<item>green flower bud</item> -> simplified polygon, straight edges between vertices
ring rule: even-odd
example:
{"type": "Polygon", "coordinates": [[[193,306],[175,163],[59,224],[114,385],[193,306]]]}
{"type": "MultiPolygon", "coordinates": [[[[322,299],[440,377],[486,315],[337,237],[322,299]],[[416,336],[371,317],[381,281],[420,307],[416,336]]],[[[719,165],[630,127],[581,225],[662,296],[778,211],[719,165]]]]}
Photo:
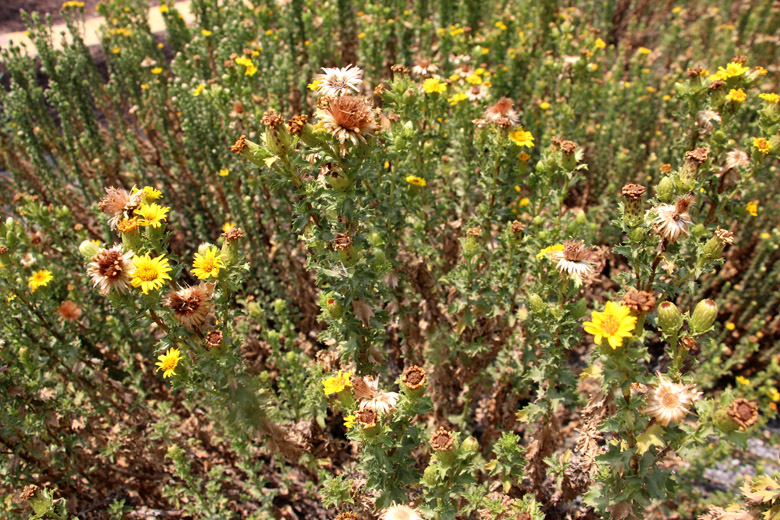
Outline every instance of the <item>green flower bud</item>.
{"type": "Polygon", "coordinates": [[[532,311],[536,314],[540,314],[546,310],[546,305],[542,298],[538,294],[534,293],[530,293],[528,296],[528,304],[532,311]]]}
{"type": "Polygon", "coordinates": [[[343,307],[341,303],[337,299],[333,298],[328,298],[326,301],[326,309],[328,313],[332,318],[337,319],[341,318],[343,315],[343,307]]]}
{"type": "Polygon", "coordinates": [[[82,256],[86,259],[90,259],[94,257],[98,253],[100,246],[94,242],[90,240],[84,240],[79,247],[79,251],[82,256]]]}
{"type": "Polygon", "coordinates": [[[321,167],[321,172],[323,175],[328,186],[338,193],[345,193],[351,184],[349,177],[340,169],[336,169],[329,165],[325,165],[321,167]]]}
{"type": "Polygon", "coordinates": [[[338,233],[334,238],[333,244],[338,253],[338,255],[341,261],[345,266],[349,267],[358,262],[358,254],[354,246],[354,242],[352,237],[345,233],[338,233]]]}
{"type": "Polygon", "coordinates": [[[676,336],[683,324],[683,318],[681,312],[675,304],[671,302],[662,302],[658,308],[658,324],[665,333],[670,336],[676,336]]]}
{"type": "Polygon", "coordinates": [[[717,317],[718,311],[717,304],[712,300],[707,299],[701,301],[696,305],[689,321],[689,326],[692,334],[697,335],[701,334],[709,330],[713,325],[717,317]]]}
{"type": "Polygon", "coordinates": [[[703,248],[703,252],[702,257],[705,261],[710,261],[719,258],[725,248],[725,244],[720,240],[717,237],[713,236],[706,242],[703,248]]]}
{"type": "Polygon", "coordinates": [[[674,182],[669,176],[664,176],[659,182],[656,187],[656,195],[659,200],[665,203],[669,203],[673,198],[675,193],[675,189],[674,182]]]}
{"type": "Polygon", "coordinates": [[[471,436],[465,439],[462,443],[461,448],[464,452],[470,454],[476,454],[479,450],[479,445],[478,440],[471,436]]]}
{"type": "Polygon", "coordinates": [[[645,228],[640,227],[636,227],[630,231],[629,235],[632,242],[637,243],[642,242],[646,236],[646,232],[645,228]]]}
{"type": "Polygon", "coordinates": [[[245,135],[242,135],[231,148],[232,152],[240,155],[254,164],[261,167],[266,167],[265,160],[271,156],[261,147],[261,146],[247,139],[245,135]]]}
{"type": "Polygon", "coordinates": [[[435,486],[437,482],[436,479],[436,469],[435,465],[428,465],[424,471],[422,480],[427,486],[431,487],[435,486]]]}
{"type": "Polygon", "coordinates": [[[720,407],[713,415],[713,424],[722,432],[727,434],[735,431],[739,429],[739,424],[731,418],[728,412],[728,409],[724,407],[720,407]]]}

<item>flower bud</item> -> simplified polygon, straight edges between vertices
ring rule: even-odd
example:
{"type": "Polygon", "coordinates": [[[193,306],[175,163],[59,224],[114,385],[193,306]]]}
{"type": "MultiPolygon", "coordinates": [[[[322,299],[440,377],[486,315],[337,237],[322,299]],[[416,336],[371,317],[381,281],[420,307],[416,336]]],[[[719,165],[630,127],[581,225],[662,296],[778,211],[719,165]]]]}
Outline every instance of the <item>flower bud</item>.
{"type": "Polygon", "coordinates": [[[431,487],[435,486],[437,482],[436,479],[436,467],[433,465],[428,465],[424,471],[423,476],[423,481],[427,486],[431,487]]]}
{"type": "Polygon", "coordinates": [[[673,199],[675,193],[675,189],[674,182],[670,177],[666,176],[659,181],[656,187],[656,196],[661,202],[668,203],[673,199]]]}
{"type": "Polygon", "coordinates": [[[461,448],[464,452],[470,454],[476,454],[479,450],[479,445],[478,440],[471,436],[465,439],[462,443],[461,448]]]}
{"type": "Polygon", "coordinates": [[[707,299],[701,301],[696,305],[689,321],[689,326],[692,334],[697,335],[701,334],[709,330],[713,325],[717,317],[718,311],[717,304],[712,300],[707,299]]]}
{"type": "Polygon", "coordinates": [[[345,193],[351,184],[349,177],[340,169],[327,164],[321,167],[321,171],[328,186],[338,193],[345,193]]]}
{"type": "Polygon", "coordinates": [[[536,314],[540,314],[546,310],[546,305],[542,298],[538,294],[534,293],[530,293],[528,296],[528,304],[532,311],[536,314]]]}
{"type": "Polygon", "coordinates": [[[345,266],[349,267],[358,262],[358,255],[354,246],[354,242],[352,237],[345,233],[338,233],[334,238],[333,244],[338,253],[340,259],[345,266]]]}
{"type": "Polygon", "coordinates": [[[624,211],[623,215],[624,221],[628,226],[637,226],[641,224],[643,212],[642,203],[642,197],[646,190],[643,186],[636,184],[626,184],[622,189],[621,193],[624,198],[624,211]]]}
{"type": "Polygon", "coordinates": [[[722,432],[727,434],[735,431],[739,428],[739,424],[731,418],[728,412],[728,409],[722,407],[717,409],[713,415],[713,424],[722,432]]]}
{"type": "Polygon", "coordinates": [[[268,153],[258,144],[248,140],[245,135],[242,135],[231,148],[232,152],[240,155],[254,164],[261,167],[266,167],[265,159],[269,157],[268,153]]]}
{"type": "Polygon", "coordinates": [[[326,309],[328,313],[332,318],[337,319],[341,318],[343,315],[343,306],[339,301],[334,298],[328,298],[326,301],[326,309]]]}
{"type": "Polygon", "coordinates": [[[443,427],[440,427],[432,433],[430,440],[430,445],[434,450],[436,459],[444,466],[447,467],[454,463],[456,454],[455,437],[453,433],[443,427]]]}
{"type": "Polygon", "coordinates": [[[658,308],[658,323],[662,330],[669,336],[676,336],[683,324],[683,318],[681,312],[675,304],[671,302],[662,302],[658,308]]]}

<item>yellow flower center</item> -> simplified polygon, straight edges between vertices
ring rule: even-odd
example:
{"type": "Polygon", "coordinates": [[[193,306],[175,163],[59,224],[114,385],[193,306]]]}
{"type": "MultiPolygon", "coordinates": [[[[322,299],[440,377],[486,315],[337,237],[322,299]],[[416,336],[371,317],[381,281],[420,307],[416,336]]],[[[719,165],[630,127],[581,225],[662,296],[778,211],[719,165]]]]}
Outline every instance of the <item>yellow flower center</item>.
{"type": "Polygon", "coordinates": [[[210,272],[216,270],[215,259],[210,257],[205,257],[202,263],[202,267],[201,268],[202,270],[210,272]]]}
{"type": "Polygon", "coordinates": [[[150,265],[143,265],[137,268],[135,276],[145,282],[154,281],[158,276],[158,270],[154,266],[150,265]]]}
{"type": "Polygon", "coordinates": [[[606,315],[603,319],[601,326],[603,332],[605,336],[612,336],[618,331],[620,324],[616,317],[612,315],[606,315]]]}
{"type": "Polygon", "coordinates": [[[172,370],[176,368],[178,361],[178,359],[172,356],[164,358],[161,362],[160,370],[165,371],[172,370]]]}

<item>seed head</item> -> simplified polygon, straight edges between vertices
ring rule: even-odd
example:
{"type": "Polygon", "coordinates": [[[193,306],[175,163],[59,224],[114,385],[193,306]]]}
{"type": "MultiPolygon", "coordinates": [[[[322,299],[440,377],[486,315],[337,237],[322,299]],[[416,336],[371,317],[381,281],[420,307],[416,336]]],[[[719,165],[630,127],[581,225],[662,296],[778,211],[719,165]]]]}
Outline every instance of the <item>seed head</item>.
{"type": "Polygon", "coordinates": [[[656,303],[656,298],[652,293],[631,288],[626,294],[623,299],[623,304],[633,311],[635,314],[651,312],[654,308],[656,303]]]}
{"type": "Polygon", "coordinates": [[[431,447],[436,451],[448,451],[453,449],[455,438],[451,431],[443,427],[440,427],[432,433],[430,440],[431,447]]]}
{"type": "Polygon", "coordinates": [[[758,422],[759,418],[758,408],[756,404],[743,398],[736,398],[730,405],[727,411],[728,415],[738,424],[743,431],[758,422]]]}

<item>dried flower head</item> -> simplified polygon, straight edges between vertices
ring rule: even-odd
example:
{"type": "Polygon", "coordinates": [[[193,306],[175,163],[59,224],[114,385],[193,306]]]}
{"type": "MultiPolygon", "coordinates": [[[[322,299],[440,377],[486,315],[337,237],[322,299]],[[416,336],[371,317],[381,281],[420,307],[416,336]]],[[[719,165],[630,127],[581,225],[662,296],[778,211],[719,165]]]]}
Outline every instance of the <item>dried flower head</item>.
{"type": "Polygon", "coordinates": [[[727,410],[728,416],[736,422],[743,431],[758,422],[759,418],[758,408],[756,404],[743,398],[737,398],[732,401],[727,410]]]}
{"type": "Polygon", "coordinates": [[[353,245],[354,241],[352,237],[346,233],[338,233],[334,236],[333,243],[334,247],[338,250],[345,250],[349,248],[353,245]]]}
{"type": "Polygon", "coordinates": [[[525,228],[524,224],[523,224],[517,220],[514,220],[511,224],[511,230],[514,235],[518,235],[522,233],[523,232],[525,228]]]}
{"type": "Polygon", "coordinates": [[[630,288],[623,298],[623,304],[631,310],[635,314],[651,312],[654,308],[656,303],[656,297],[650,292],[638,290],[634,288],[630,288]]]}
{"type": "Polygon", "coordinates": [[[748,168],[750,165],[750,159],[747,153],[742,150],[738,149],[730,150],[726,155],[726,168],[730,169],[743,168],[748,168]]]}
{"type": "Polygon", "coordinates": [[[646,189],[644,186],[632,183],[624,185],[621,191],[622,196],[629,200],[640,200],[646,191],[646,189]]]}
{"type": "Polygon", "coordinates": [[[380,391],[378,387],[379,377],[364,376],[362,377],[352,375],[351,382],[354,396],[360,401],[360,408],[364,408],[368,407],[383,415],[392,412],[396,405],[399,397],[398,393],[390,392],[380,391]]]}
{"type": "Polygon", "coordinates": [[[552,137],[551,140],[552,145],[562,151],[565,155],[570,155],[574,154],[579,147],[575,142],[561,138],[557,137],[552,137]]]}
{"type": "Polygon", "coordinates": [[[384,510],[378,520],[423,520],[421,515],[417,510],[404,505],[394,505],[384,510]]]}
{"type": "Polygon", "coordinates": [[[658,373],[658,384],[652,387],[652,391],[649,395],[647,406],[643,413],[652,417],[662,426],[666,426],[671,422],[679,423],[689,412],[689,406],[702,395],[696,390],[693,384],[684,385],[671,382],[658,373]]]}
{"type": "Polygon", "coordinates": [[[299,114],[301,115],[296,115],[291,118],[288,123],[288,129],[290,134],[295,136],[301,134],[306,124],[307,124],[308,116],[304,114],[299,114]]]}
{"type": "Polygon", "coordinates": [[[70,300],[64,300],[58,308],[58,313],[64,320],[69,321],[76,321],[81,317],[82,313],[81,308],[74,302],[70,300]]]}
{"type": "Polygon", "coordinates": [[[231,147],[231,152],[235,154],[241,153],[247,145],[246,142],[247,138],[246,135],[241,135],[231,147]]]}
{"type": "Polygon", "coordinates": [[[484,122],[495,124],[503,128],[507,128],[518,125],[520,121],[519,114],[513,109],[514,103],[510,98],[502,97],[498,101],[497,103],[487,109],[486,110],[483,116],[484,122]]]}
{"type": "Polygon", "coordinates": [[[466,235],[472,237],[481,237],[482,233],[482,228],[479,226],[471,228],[467,228],[466,235]]]}
{"type": "Polygon", "coordinates": [[[38,490],[37,486],[33,484],[25,486],[23,490],[20,494],[20,499],[23,501],[28,501],[35,496],[38,490]]]}
{"type": "Polygon", "coordinates": [[[734,243],[734,235],[731,231],[722,229],[719,225],[715,232],[716,238],[724,245],[730,245],[734,243]]]}
{"type": "Polygon", "coordinates": [[[419,76],[425,76],[429,75],[438,71],[438,66],[432,62],[432,59],[428,57],[421,57],[416,60],[411,70],[412,73],[419,76]]]}
{"type": "Polygon", "coordinates": [[[590,274],[593,270],[593,262],[589,260],[591,251],[584,247],[583,241],[565,241],[563,250],[553,252],[551,258],[557,261],[557,269],[562,273],[581,278],[590,274]]]}
{"type": "Polygon", "coordinates": [[[176,291],[171,291],[165,301],[165,305],[173,310],[175,319],[185,327],[190,330],[194,330],[203,326],[211,313],[213,309],[213,304],[212,299],[214,287],[214,283],[202,283],[195,286],[182,288],[176,291]]]}
{"type": "Polygon", "coordinates": [[[317,94],[321,96],[338,97],[359,92],[359,85],[363,82],[362,77],[363,71],[358,67],[349,64],[347,67],[339,68],[323,68],[323,73],[316,75],[314,79],[317,94]]]}
{"type": "Polygon", "coordinates": [[[395,64],[391,66],[391,71],[395,74],[408,74],[410,69],[406,66],[402,64],[395,64]]]}
{"type": "Polygon", "coordinates": [[[108,221],[110,228],[115,229],[119,220],[123,218],[130,218],[135,210],[140,205],[143,200],[143,191],[129,192],[121,188],[110,187],[105,189],[106,195],[98,204],[98,208],[104,213],[112,217],[108,221]]]}
{"type": "Polygon", "coordinates": [[[478,85],[471,85],[465,92],[467,98],[471,101],[478,101],[486,98],[488,94],[488,89],[483,83],[478,85]]]}
{"type": "Polygon", "coordinates": [[[401,377],[402,384],[409,390],[416,390],[425,386],[427,379],[426,371],[417,365],[413,365],[405,370],[401,377]]]}
{"type": "Polygon", "coordinates": [[[378,423],[378,414],[373,408],[369,407],[364,407],[355,412],[355,423],[364,429],[374,428],[378,423]]]}
{"type": "Polygon", "coordinates": [[[118,244],[109,249],[100,249],[88,265],[88,273],[94,285],[99,288],[100,293],[105,296],[112,290],[122,294],[129,289],[131,282],[131,278],[135,270],[132,260],[134,255],[132,251],[124,251],[122,245],[118,244]]]}
{"type": "Polygon", "coordinates": [[[702,110],[697,113],[696,120],[697,125],[702,133],[708,135],[714,130],[714,126],[713,122],[721,123],[722,119],[721,116],[716,112],[712,110],[702,110]]]}
{"type": "Polygon", "coordinates": [[[366,99],[348,94],[334,98],[324,98],[323,106],[316,111],[316,115],[324,129],[340,143],[342,153],[346,153],[346,146],[347,140],[356,146],[359,142],[366,143],[366,136],[370,135],[379,128],[370,105],[366,99]]]}
{"type": "Polygon", "coordinates": [[[277,111],[273,109],[269,109],[262,115],[261,122],[264,126],[275,129],[282,125],[284,123],[284,119],[277,111]]]}
{"type": "Polygon", "coordinates": [[[685,161],[694,165],[697,167],[706,162],[709,156],[709,149],[705,147],[701,147],[694,150],[686,152],[684,156],[685,161]]]}
{"type": "Polygon", "coordinates": [[[234,227],[223,233],[220,235],[225,238],[229,242],[233,242],[245,237],[243,232],[240,228],[234,227]]]}
{"type": "Polygon", "coordinates": [[[678,198],[675,204],[662,204],[651,210],[655,215],[653,219],[655,225],[654,231],[671,244],[677,240],[681,235],[686,235],[689,233],[688,229],[692,222],[688,209],[693,200],[693,196],[689,194],[682,197],[678,198]]]}
{"type": "Polygon", "coordinates": [[[336,520],[360,520],[360,516],[354,512],[348,511],[347,512],[343,512],[338,515],[335,519],[336,520]]]}
{"type": "Polygon", "coordinates": [[[430,443],[431,447],[436,451],[448,451],[453,449],[455,438],[452,432],[443,427],[440,427],[431,434],[430,443]]]}
{"type": "Polygon", "coordinates": [[[218,348],[222,345],[223,339],[223,332],[218,329],[213,329],[206,334],[205,341],[206,349],[210,350],[218,348]]]}

